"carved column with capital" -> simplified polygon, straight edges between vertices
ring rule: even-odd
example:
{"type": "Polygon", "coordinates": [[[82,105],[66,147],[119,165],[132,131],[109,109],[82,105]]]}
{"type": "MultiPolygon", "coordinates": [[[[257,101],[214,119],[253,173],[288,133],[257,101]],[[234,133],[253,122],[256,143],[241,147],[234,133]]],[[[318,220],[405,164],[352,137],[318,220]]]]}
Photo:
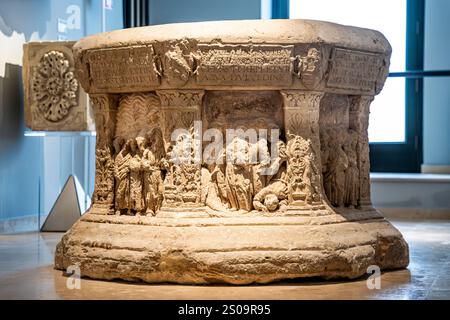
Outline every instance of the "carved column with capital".
{"type": "Polygon", "coordinates": [[[96,133],[96,165],[95,186],[92,201],[92,213],[101,214],[114,214],[114,178],[113,173],[114,159],[113,140],[115,131],[118,100],[117,95],[105,94],[91,94],[90,98],[95,119],[96,133]]]}
{"type": "Polygon", "coordinates": [[[201,121],[201,115],[202,103],[204,94],[204,90],[157,90],[156,92],[161,101],[163,124],[163,133],[167,156],[166,167],[167,172],[164,184],[164,198],[162,210],[169,207],[174,208],[181,206],[196,207],[202,206],[201,187],[201,136],[197,136],[202,132],[197,132],[194,127],[194,121],[201,121]]]}
{"type": "Polygon", "coordinates": [[[359,187],[359,192],[360,196],[359,203],[360,207],[371,206],[370,185],[370,170],[369,147],[368,129],[369,123],[369,113],[370,105],[374,98],[373,96],[350,96],[349,124],[350,128],[356,131],[358,135],[357,150],[357,160],[360,178],[359,187]]]}
{"type": "Polygon", "coordinates": [[[157,90],[156,93],[160,99],[162,111],[162,118],[164,141],[166,145],[166,148],[174,142],[171,138],[172,132],[176,129],[182,128],[183,129],[191,129],[194,125],[194,121],[201,121],[201,110],[204,93],[204,90],[157,90]]]}
{"type": "Polygon", "coordinates": [[[287,174],[289,194],[289,203],[295,206],[314,205],[321,204],[324,198],[323,193],[321,171],[319,126],[319,120],[320,102],[324,94],[321,92],[308,92],[293,90],[280,91],[283,99],[284,125],[286,133],[286,147],[288,159],[287,164],[287,174]]]}

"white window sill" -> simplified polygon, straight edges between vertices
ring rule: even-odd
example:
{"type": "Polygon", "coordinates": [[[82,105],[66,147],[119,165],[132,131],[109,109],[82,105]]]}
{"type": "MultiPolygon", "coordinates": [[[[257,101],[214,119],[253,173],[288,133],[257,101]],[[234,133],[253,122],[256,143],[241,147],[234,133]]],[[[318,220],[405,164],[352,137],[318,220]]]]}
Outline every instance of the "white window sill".
{"type": "Polygon", "coordinates": [[[413,173],[371,173],[370,176],[372,182],[396,182],[403,183],[407,182],[420,183],[450,183],[450,174],[435,174],[413,173]]]}

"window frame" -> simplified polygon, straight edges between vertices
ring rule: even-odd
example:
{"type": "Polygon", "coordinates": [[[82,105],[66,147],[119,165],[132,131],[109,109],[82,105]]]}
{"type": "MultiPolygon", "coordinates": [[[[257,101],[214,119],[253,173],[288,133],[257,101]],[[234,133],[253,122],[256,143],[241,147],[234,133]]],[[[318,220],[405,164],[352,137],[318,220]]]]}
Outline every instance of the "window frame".
{"type": "Polygon", "coordinates": [[[409,70],[413,70],[420,75],[423,71],[424,57],[424,17],[425,5],[424,0],[407,0],[406,39],[406,72],[402,73],[390,73],[388,77],[405,77],[405,142],[383,142],[369,143],[370,153],[371,172],[420,172],[421,166],[423,159],[423,76],[413,78],[408,76],[409,70]]]}
{"type": "MultiPolygon", "coordinates": [[[[406,72],[389,73],[389,77],[405,77],[405,142],[377,142],[369,143],[370,153],[371,172],[420,172],[423,156],[423,131],[422,127],[423,119],[423,89],[424,37],[424,22],[425,0],[407,0],[406,25],[406,72]],[[410,77],[410,73],[414,73],[415,77],[410,77]]],[[[289,18],[289,0],[272,0],[272,18],[275,19],[289,18]]]]}

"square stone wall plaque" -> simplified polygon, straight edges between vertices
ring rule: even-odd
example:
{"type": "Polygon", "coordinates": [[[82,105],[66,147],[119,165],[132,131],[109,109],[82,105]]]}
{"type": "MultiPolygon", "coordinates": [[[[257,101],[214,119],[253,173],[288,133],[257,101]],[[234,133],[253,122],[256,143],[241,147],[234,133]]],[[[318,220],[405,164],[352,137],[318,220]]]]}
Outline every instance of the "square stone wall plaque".
{"type": "Polygon", "coordinates": [[[65,41],[61,42],[31,42],[24,45],[23,68],[24,108],[26,126],[36,131],[89,131],[94,130],[94,124],[87,95],[76,78],[74,72],[74,62],[72,52],[73,41],[65,41]]]}

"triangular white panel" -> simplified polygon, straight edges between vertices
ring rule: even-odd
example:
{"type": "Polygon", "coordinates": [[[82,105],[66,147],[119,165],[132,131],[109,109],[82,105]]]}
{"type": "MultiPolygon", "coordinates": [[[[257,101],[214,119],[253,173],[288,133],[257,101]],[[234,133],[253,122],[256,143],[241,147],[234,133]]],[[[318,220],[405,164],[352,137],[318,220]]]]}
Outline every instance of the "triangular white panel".
{"type": "Polygon", "coordinates": [[[81,213],[82,214],[87,210],[90,204],[90,197],[86,195],[86,193],[83,188],[78,179],[76,176],[71,176],[74,178],[76,189],[77,196],[81,213]]]}
{"type": "Polygon", "coordinates": [[[42,227],[41,226],[41,231],[54,232],[62,232],[66,231],[80,218],[81,214],[80,206],[77,193],[77,187],[74,176],[70,175],[65,184],[62,191],[55,202],[42,227]]]}

